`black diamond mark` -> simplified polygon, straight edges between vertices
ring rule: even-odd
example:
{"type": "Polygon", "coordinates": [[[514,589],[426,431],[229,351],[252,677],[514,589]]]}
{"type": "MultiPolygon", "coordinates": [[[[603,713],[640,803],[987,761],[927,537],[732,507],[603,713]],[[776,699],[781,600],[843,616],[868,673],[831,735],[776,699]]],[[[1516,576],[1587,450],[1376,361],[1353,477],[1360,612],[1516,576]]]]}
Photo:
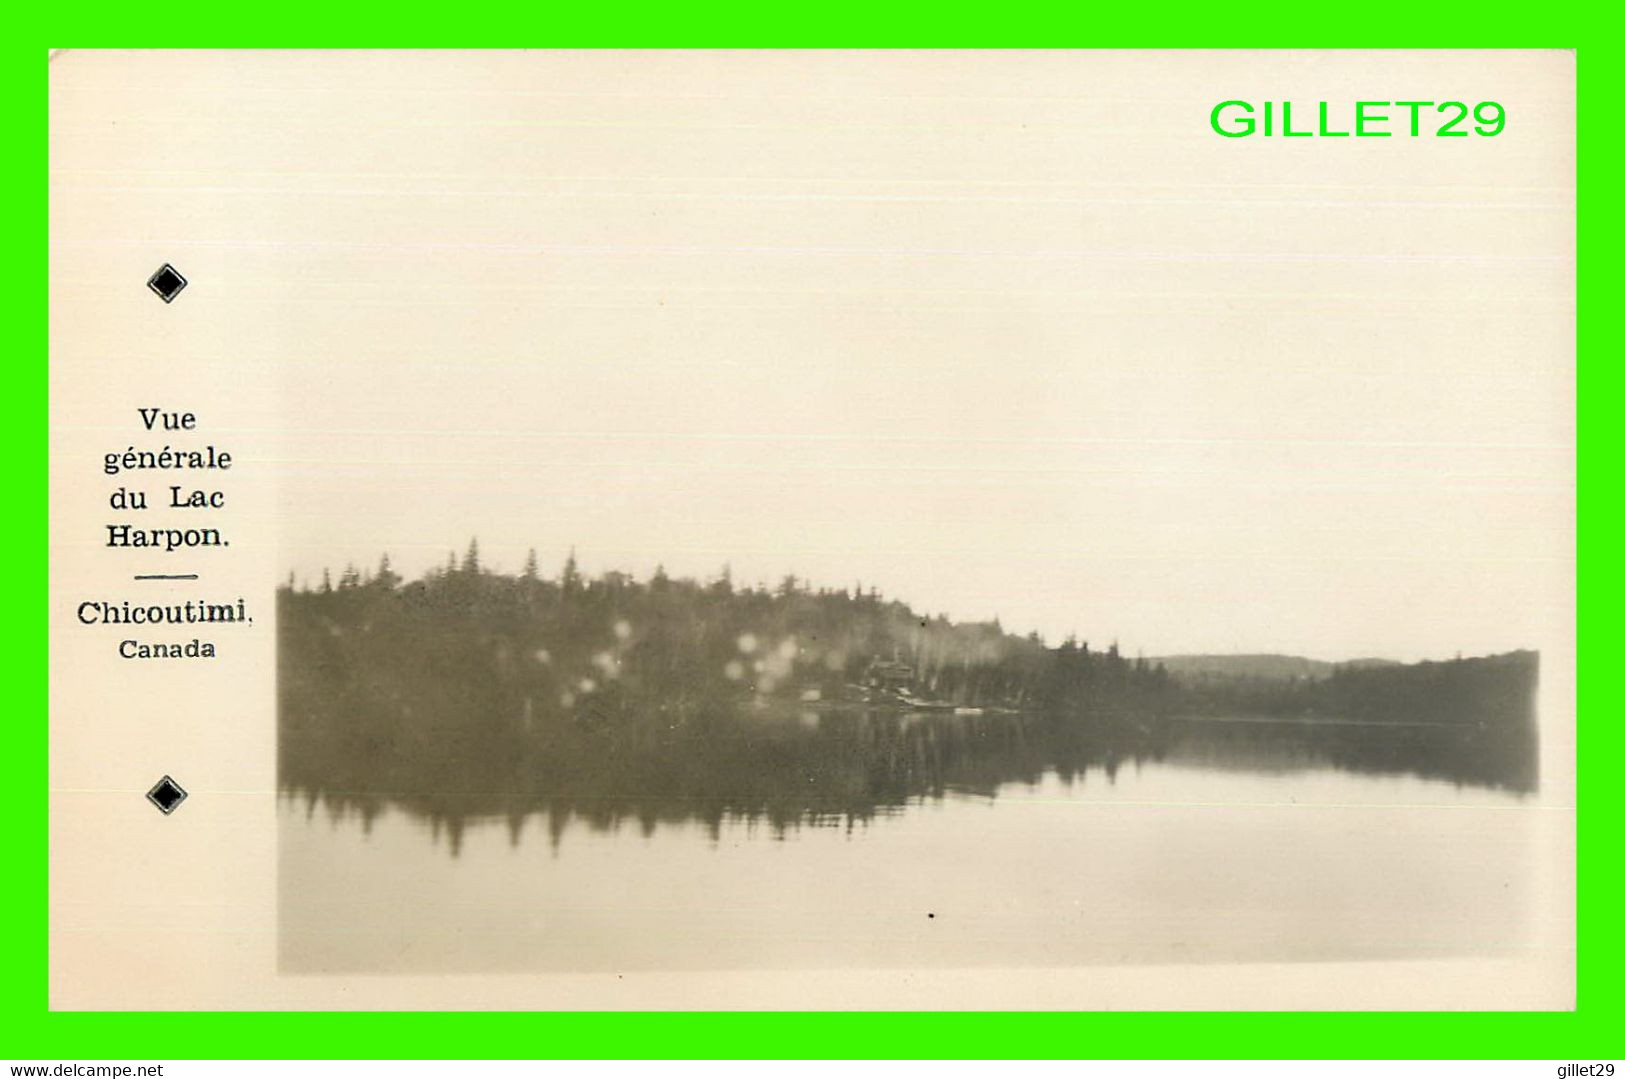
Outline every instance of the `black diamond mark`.
{"type": "Polygon", "coordinates": [[[170,776],[164,775],[146,795],[147,799],[166,815],[171,813],[187,798],[187,793],[170,776]]]}
{"type": "Polygon", "coordinates": [[[187,286],[187,280],[167,262],[147,281],[148,287],[166,303],[170,303],[187,286]]]}

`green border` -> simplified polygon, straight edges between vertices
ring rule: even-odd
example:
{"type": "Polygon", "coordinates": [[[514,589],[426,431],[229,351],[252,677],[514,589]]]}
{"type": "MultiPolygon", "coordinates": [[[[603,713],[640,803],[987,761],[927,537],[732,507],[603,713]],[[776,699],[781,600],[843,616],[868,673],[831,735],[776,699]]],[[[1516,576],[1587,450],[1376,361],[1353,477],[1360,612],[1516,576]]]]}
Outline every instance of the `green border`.
{"type": "MultiPolygon", "coordinates": [[[[1620,810],[1604,784],[1619,762],[1618,691],[1585,682],[1580,772],[1579,1008],[1565,1013],[983,1013],[970,1014],[460,1013],[54,1013],[47,1011],[46,797],[27,795],[25,776],[44,772],[47,749],[45,574],[26,570],[46,545],[46,277],[35,260],[45,249],[45,47],[64,44],[214,47],[366,46],[1047,47],[1557,47],[1578,49],[1580,79],[1591,102],[1619,101],[1621,59],[1601,13],[1558,12],[1555,4],[1398,5],[1244,6],[1098,8],[1076,4],[962,8],[917,4],[888,8],[843,0],[806,9],[732,2],[702,9],[646,4],[537,9],[466,8],[450,19],[442,9],[399,4],[376,11],[300,1],[272,8],[128,0],[120,5],[48,5],[8,19],[13,25],[4,76],[14,112],[8,131],[7,230],[14,238],[4,305],[13,357],[3,376],[8,399],[21,406],[3,435],[11,472],[12,617],[4,629],[4,659],[17,708],[0,727],[0,754],[12,783],[5,799],[2,953],[9,958],[0,1023],[0,1058],[47,1060],[432,1057],[1031,1057],[1316,1058],[1331,1057],[1608,1059],[1620,1044],[1612,1029],[1620,1015],[1620,810]]],[[[1600,124],[1582,159],[1605,207],[1587,216],[1589,261],[1580,299],[1616,308],[1619,158],[1612,116],[1599,107],[1600,124]]],[[[1610,505],[1594,477],[1582,632],[1588,657],[1609,653],[1621,633],[1604,617],[1616,592],[1610,505]]],[[[1580,340],[1587,365],[1581,415],[1605,423],[1617,399],[1615,318],[1591,318],[1580,340]]],[[[1588,421],[1583,446],[1589,476],[1609,476],[1617,453],[1588,421]]]]}

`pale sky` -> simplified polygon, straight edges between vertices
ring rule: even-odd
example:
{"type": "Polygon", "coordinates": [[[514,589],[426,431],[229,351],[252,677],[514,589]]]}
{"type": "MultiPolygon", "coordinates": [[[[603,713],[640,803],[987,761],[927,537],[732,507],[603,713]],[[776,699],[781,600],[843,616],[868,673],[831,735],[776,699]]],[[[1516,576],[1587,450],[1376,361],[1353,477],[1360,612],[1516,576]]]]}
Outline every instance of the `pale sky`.
{"type": "MultiPolygon", "coordinates": [[[[55,107],[98,110],[106,125],[71,125],[55,136],[52,167],[83,211],[80,242],[162,252],[194,282],[183,300],[218,323],[219,370],[272,371],[281,396],[238,403],[225,426],[277,434],[282,565],[305,577],[386,552],[411,576],[478,536],[488,564],[516,570],[531,546],[552,574],[573,544],[584,568],[710,576],[726,561],[739,581],[869,582],[925,611],[1120,644],[1130,653],[1264,651],[1409,659],[1540,646],[1573,631],[1573,55],[1549,52],[1430,54],[705,53],[102,55],[94,78],[57,72],[55,107]],[[1206,124],[1213,103],[1226,99],[1493,98],[1507,106],[1507,128],[1497,139],[1219,139],[1206,124]],[[117,222],[95,221],[97,199],[118,200],[117,222]]],[[[76,237],[70,220],[53,226],[68,263],[76,237]]]]}

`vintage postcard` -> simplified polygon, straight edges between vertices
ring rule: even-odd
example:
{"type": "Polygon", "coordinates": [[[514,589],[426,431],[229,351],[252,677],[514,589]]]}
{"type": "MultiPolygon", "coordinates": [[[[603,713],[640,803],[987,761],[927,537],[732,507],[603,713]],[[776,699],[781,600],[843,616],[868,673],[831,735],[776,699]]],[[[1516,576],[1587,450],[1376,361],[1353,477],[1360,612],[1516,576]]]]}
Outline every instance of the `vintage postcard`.
{"type": "Polygon", "coordinates": [[[306,51],[66,52],[51,59],[51,1006],[60,1009],[1186,1009],[1190,1008],[1565,1009],[1574,1007],[1575,74],[1572,52],[306,51]]]}

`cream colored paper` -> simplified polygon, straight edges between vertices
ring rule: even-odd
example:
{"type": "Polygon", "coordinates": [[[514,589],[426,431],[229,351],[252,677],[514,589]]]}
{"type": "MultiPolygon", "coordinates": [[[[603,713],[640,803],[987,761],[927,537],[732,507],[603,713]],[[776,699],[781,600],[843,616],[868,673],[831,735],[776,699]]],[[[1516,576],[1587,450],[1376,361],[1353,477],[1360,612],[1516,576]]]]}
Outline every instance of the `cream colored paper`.
{"type": "MultiPolygon", "coordinates": [[[[1565,52],[189,52],[61,52],[51,59],[51,1004],[53,1008],[1567,1008],[1573,1006],[1574,455],[1574,56],[1565,52]],[[552,573],[572,545],[587,568],[705,576],[727,561],[740,581],[872,582],[924,609],[1159,654],[1274,651],[1336,659],[1541,651],[1541,786],[1513,808],[1527,918],[1513,953],[1358,961],[1033,963],[874,967],[310,973],[279,967],[279,878],[274,587],[387,552],[413,578],[478,535],[485,561],[513,573],[534,545],[552,573]],[[1220,139],[1207,126],[1213,104],[1234,97],[1298,102],[1459,98],[1503,102],[1508,126],[1496,139],[1220,139]],[[229,473],[138,477],[156,499],[172,482],[224,490],[226,507],[197,515],[231,539],[229,548],[163,553],[105,547],[113,490],[103,455],[170,444],[229,449],[229,473]],[[83,601],[238,601],[255,621],[204,634],[220,652],[212,661],[120,659],[118,630],[78,622],[83,601]],[[195,432],[144,432],[141,407],[195,413],[195,432]],[[166,772],[191,793],[169,817],[141,797],[166,772]],[[167,261],[190,282],[169,305],[142,284],[167,261]],[[197,572],[197,582],[134,581],[152,572],[197,572]]],[[[1326,809],[1327,833],[1368,830],[1372,805],[1326,809]]],[[[1401,830],[1440,809],[1385,805],[1401,830]]],[[[1270,910],[1266,883],[1237,892],[1270,910]]],[[[192,518],[150,510],[152,527],[192,518]]]]}

